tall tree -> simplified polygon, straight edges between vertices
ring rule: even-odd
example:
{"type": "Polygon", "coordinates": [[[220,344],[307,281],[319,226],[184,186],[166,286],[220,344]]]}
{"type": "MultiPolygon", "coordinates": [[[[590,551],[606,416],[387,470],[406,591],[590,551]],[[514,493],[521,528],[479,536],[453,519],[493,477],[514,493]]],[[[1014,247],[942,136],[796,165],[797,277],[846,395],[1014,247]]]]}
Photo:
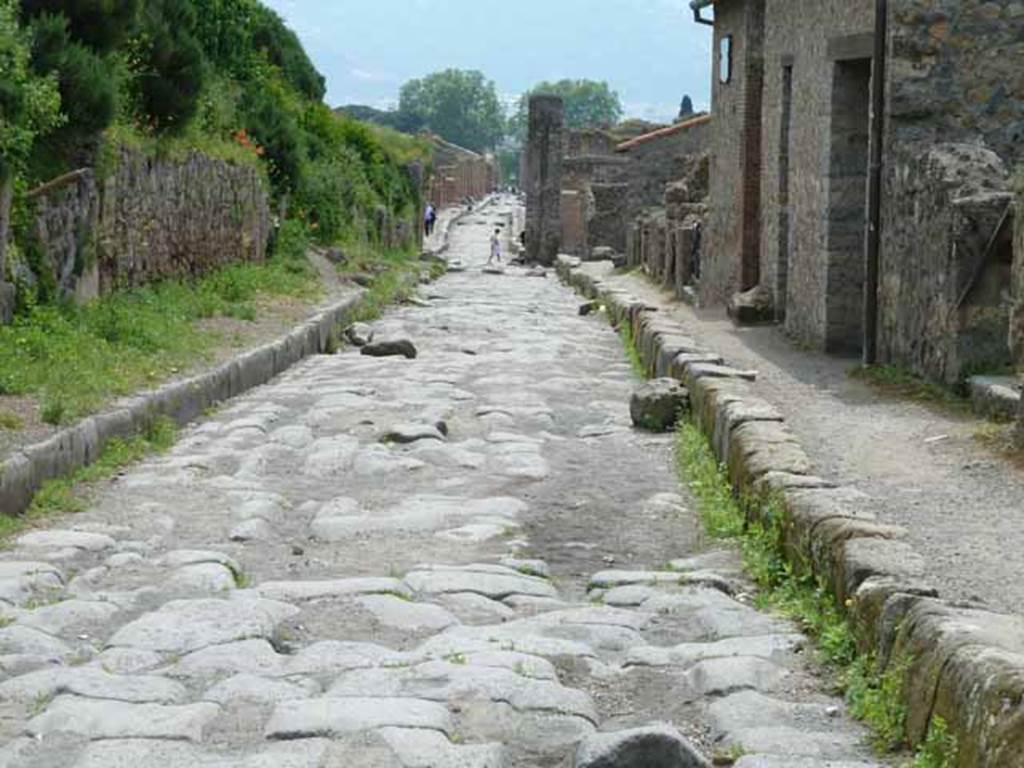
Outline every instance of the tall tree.
{"type": "Polygon", "coordinates": [[[428,129],[449,141],[475,151],[491,150],[504,135],[506,124],[505,116],[493,82],[486,79],[481,72],[449,69],[407,83],[401,88],[399,114],[402,129],[410,131],[428,129]]]}
{"type": "Polygon", "coordinates": [[[0,0],[0,283],[4,278],[14,177],[21,172],[37,137],[56,126],[60,120],[60,99],[55,78],[35,76],[29,65],[30,51],[28,35],[19,25],[17,9],[14,0],[0,0]]]}
{"type": "Polygon", "coordinates": [[[513,119],[513,131],[518,138],[524,139],[528,120],[529,100],[531,96],[544,94],[560,96],[564,101],[565,126],[574,129],[614,125],[622,118],[623,110],[618,93],[612,90],[607,82],[601,81],[565,79],[557,82],[542,82],[521,96],[517,112],[513,119]]]}

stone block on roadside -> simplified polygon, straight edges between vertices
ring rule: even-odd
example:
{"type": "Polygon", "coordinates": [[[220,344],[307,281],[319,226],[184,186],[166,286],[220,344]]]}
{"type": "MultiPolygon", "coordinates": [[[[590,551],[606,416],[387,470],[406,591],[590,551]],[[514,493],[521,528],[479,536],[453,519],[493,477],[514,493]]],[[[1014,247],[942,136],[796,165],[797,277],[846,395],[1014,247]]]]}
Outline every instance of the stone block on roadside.
{"type": "Polygon", "coordinates": [[[413,343],[406,339],[401,339],[397,340],[389,340],[385,341],[371,342],[362,347],[361,354],[374,357],[404,356],[408,359],[415,359],[417,356],[417,350],[413,343]]]}
{"type": "Polygon", "coordinates": [[[710,764],[676,729],[669,725],[653,725],[647,727],[614,733],[595,733],[584,739],[578,746],[574,762],[574,768],[709,768],[710,764]]]}
{"type": "Polygon", "coordinates": [[[750,325],[775,322],[775,319],[771,293],[761,285],[745,292],[734,294],[731,298],[727,308],[730,318],[738,325],[750,325]]]}
{"type": "Polygon", "coordinates": [[[372,327],[365,323],[356,323],[346,329],[345,334],[347,340],[354,346],[359,347],[363,347],[372,342],[374,335],[374,331],[372,327]]]}
{"type": "Polygon", "coordinates": [[[681,413],[689,409],[689,392],[674,379],[663,378],[652,380],[641,385],[631,396],[630,411],[633,424],[639,428],[655,432],[663,432],[672,430],[677,423],[681,413]]]}

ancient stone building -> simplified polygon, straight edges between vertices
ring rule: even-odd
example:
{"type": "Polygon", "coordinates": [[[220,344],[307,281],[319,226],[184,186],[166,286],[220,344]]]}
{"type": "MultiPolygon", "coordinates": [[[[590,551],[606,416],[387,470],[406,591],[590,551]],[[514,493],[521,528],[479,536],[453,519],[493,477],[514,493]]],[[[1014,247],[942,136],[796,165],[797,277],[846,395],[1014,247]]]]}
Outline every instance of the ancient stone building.
{"type": "Polygon", "coordinates": [[[758,288],[776,318],[794,338],[824,350],[856,354],[863,350],[866,318],[875,320],[878,361],[896,363],[931,377],[952,382],[970,369],[1006,363],[1007,309],[997,286],[1007,284],[1011,258],[1004,214],[1009,203],[1008,170],[1021,161],[1024,112],[1024,14],[1015,0],[889,0],[885,24],[876,24],[874,0],[694,0],[697,13],[713,13],[715,30],[713,109],[716,127],[712,141],[710,258],[700,288],[706,301],[725,303],[734,293],[758,288]],[[869,210],[869,154],[876,127],[881,140],[878,284],[867,284],[865,236],[869,210]],[[885,30],[884,107],[877,121],[871,116],[874,74],[882,70],[874,55],[876,30],[885,30]],[[877,310],[868,315],[865,297],[877,296],[877,310]]]}
{"type": "Polygon", "coordinates": [[[553,264],[560,250],[562,237],[561,211],[562,169],[565,147],[563,101],[557,96],[537,95],[530,98],[525,184],[527,195],[526,236],[526,255],[528,260],[548,265],[553,264]]]}
{"type": "Polygon", "coordinates": [[[498,181],[497,165],[493,157],[482,155],[446,141],[436,136],[430,136],[434,149],[434,170],[428,193],[428,200],[439,208],[457,204],[467,198],[482,198],[496,188],[498,181]]]}

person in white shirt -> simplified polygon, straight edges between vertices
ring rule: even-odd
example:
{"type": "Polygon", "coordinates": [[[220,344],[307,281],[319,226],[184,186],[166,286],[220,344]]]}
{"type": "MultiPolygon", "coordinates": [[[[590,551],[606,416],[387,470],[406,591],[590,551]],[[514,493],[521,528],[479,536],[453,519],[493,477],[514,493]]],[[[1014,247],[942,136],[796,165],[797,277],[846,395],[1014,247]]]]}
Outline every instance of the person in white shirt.
{"type": "Polygon", "coordinates": [[[496,229],[490,239],[490,256],[487,263],[490,264],[495,260],[500,263],[502,261],[500,235],[500,229],[496,229]]]}

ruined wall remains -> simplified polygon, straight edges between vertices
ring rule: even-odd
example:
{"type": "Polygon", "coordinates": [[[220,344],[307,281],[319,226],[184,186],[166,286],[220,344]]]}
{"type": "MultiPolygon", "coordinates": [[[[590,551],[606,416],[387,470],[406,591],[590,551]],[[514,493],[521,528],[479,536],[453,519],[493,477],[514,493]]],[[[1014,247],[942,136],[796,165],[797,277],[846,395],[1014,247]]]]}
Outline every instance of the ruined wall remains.
{"type": "Polygon", "coordinates": [[[562,233],[561,214],[562,167],[565,149],[563,101],[556,96],[537,95],[530,98],[527,152],[527,203],[526,236],[527,260],[547,265],[553,264],[560,250],[562,233]]]}
{"type": "Polygon", "coordinates": [[[497,165],[493,158],[472,151],[446,141],[438,137],[433,137],[433,150],[434,171],[428,191],[428,201],[433,203],[438,209],[462,203],[467,198],[479,199],[490,193],[498,185],[498,176],[497,165]]]}
{"type": "Polygon", "coordinates": [[[820,0],[811,4],[800,0],[765,0],[763,123],[762,127],[763,169],[760,268],[760,285],[771,294],[776,319],[785,319],[786,331],[797,340],[821,349],[848,350],[850,337],[858,338],[863,301],[863,235],[865,219],[869,82],[874,22],[874,0],[820,0]]]}
{"type": "Polygon", "coordinates": [[[701,115],[680,123],[637,137],[618,146],[617,153],[629,161],[623,170],[622,181],[629,185],[628,209],[630,215],[638,215],[644,208],[662,205],[666,185],[681,178],[685,173],[689,158],[708,152],[711,142],[712,120],[711,115],[701,115]]]}
{"type": "Polygon", "coordinates": [[[33,225],[26,244],[39,266],[35,275],[24,262],[15,268],[20,280],[47,280],[61,297],[85,300],[118,288],[138,286],[162,278],[194,276],[230,262],[263,260],[268,242],[270,221],[266,186],[256,169],[238,166],[194,152],[179,160],[154,158],[126,148],[120,152],[114,173],[99,181],[91,170],[77,171],[29,193],[33,225]]]}
{"type": "MultiPolygon", "coordinates": [[[[1024,381],[1024,176],[1017,178],[1014,212],[1013,259],[1011,292],[1012,296],[1009,343],[1019,377],[1024,381]]],[[[1016,447],[1024,449],[1024,397],[1022,397],[1018,413],[1018,420],[1015,436],[1016,447]]]]}
{"type": "Polygon", "coordinates": [[[717,53],[713,76],[714,129],[712,136],[711,196],[714,202],[709,229],[710,252],[716,255],[706,263],[700,285],[701,299],[706,303],[725,303],[731,294],[746,287],[757,276],[748,273],[759,256],[760,130],[763,68],[762,53],[764,38],[764,0],[722,0],[715,4],[714,49],[717,53]]]}
{"type": "Polygon", "coordinates": [[[1007,361],[1005,314],[998,307],[991,288],[1007,276],[1009,246],[996,242],[991,250],[979,244],[990,241],[1009,201],[1010,187],[1005,170],[1024,163],[1024,28],[1024,14],[1019,0],[891,0],[883,197],[879,351],[883,360],[903,364],[924,375],[952,382],[964,373],[964,366],[991,366],[1007,361]],[[954,324],[937,324],[927,318],[952,295],[968,292],[954,324]],[[931,176],[939,188],[922,189],[921,171],[937,165],[946,166],[931,176]],[[954,285],[940,284],[932,275],[944,270],[954,285]],[[955,209],[946,215],[933,206],[948,205],[955,209]],[[949,340],[954,331],[963,337],[959,343],[949,340]]]}

